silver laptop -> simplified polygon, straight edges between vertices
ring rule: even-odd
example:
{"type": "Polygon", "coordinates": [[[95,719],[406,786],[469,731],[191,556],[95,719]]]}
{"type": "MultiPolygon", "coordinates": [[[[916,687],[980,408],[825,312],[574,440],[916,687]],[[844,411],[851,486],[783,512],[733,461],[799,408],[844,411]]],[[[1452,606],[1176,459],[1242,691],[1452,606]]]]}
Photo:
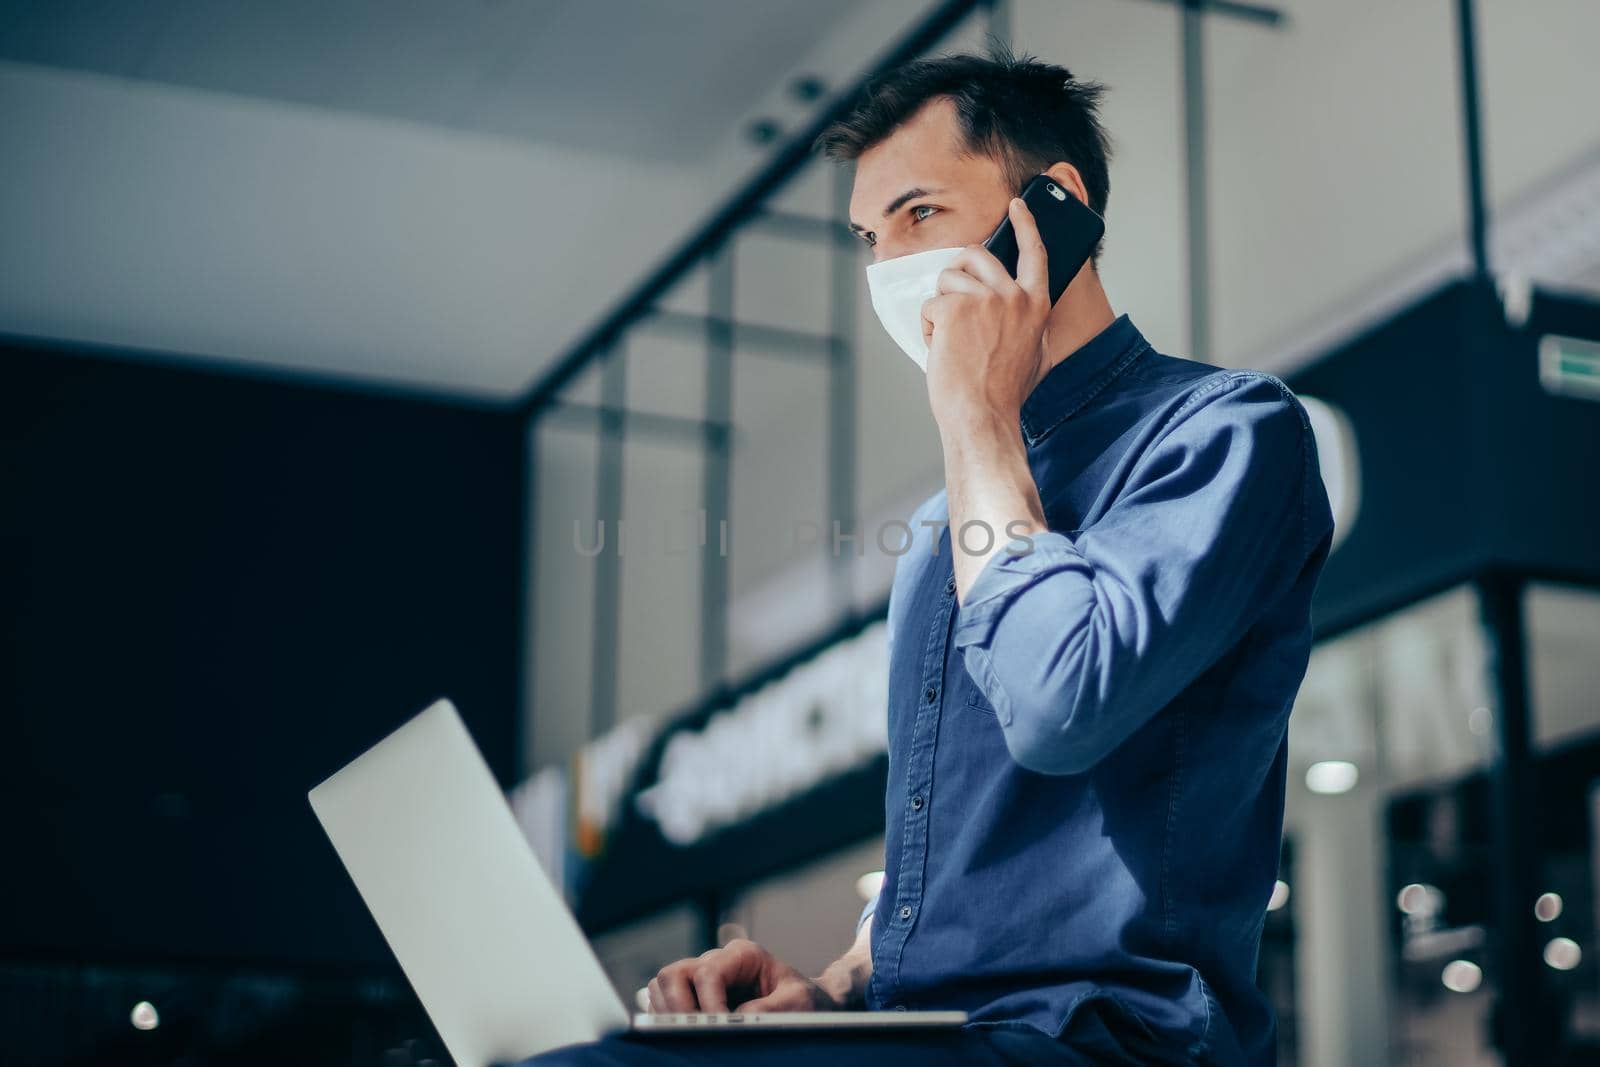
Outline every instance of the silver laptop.
{"type": "Polygon", "coordinates": [[[630,1014],[557,891],[540,866],[497,784],[450,701],[440,700],[310,792],[309,802],[458,1067],[507,1062],[626,1029],[651,1034],[730,1033],[758,1030],[956,1027],[967,1021],[965,1011],[630,1014]]]}

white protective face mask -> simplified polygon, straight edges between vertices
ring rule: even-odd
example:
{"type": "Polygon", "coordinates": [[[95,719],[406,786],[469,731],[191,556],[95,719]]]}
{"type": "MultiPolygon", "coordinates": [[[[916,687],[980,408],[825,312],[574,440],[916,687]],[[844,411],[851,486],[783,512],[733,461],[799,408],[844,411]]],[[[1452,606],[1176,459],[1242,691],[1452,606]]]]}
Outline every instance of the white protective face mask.
{"type": "Polygon", "coordinates": [[[925,251],[870,264],[865,268],[872,305],[881,323],[891,338],[926,373],[929,348],[923,336],[921,310],[923,303],[937,295],[937,277],[964,249],[958,246],[925,251]]]}

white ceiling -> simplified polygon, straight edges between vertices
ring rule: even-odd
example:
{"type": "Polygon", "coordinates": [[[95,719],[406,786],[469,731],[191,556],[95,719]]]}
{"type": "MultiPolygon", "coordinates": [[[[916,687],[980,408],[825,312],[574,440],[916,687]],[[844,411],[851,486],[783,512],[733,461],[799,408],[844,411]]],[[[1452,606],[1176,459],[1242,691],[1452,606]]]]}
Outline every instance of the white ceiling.
{"type": "MultiPolygon", "coordinates": [[[[788,86],[801,73],[844,87],[926,10],[929,0],[807,0],[707,0],[670,4],[639,0],[255,2],[243,0],[0,0],[0,233],[0,332],[466,394],[516,396],[643,277],[773,151],[739,135],[754,116],[772,116],[789,135],[826,103],[797,101],[788,86]]],[[[778,199],[793,210],[825,210],[826,196],[795,204],[792,188],[778,199]]]]}
{"type": "MultiPolygon", "coordinates": [[[[786,95],[788,81],[804,71],[846,86],[934,0],[178,0],[0,0],[0,331],[494,396],[517,395],[770,155],[737,134],[754,115],[775,115],[790,134],[817,109],[786,95]]],[[[1281,31],[1213,19],[1211,96],[1214,349],[1226,363],[1284,372],[1462,267],[1460,179],[1447,9],[1360,1],[1385,32],[1329,35],[1347,22],[1308,0],[1281,31]],[[1375,76],[1359,100],[1320,91],[1353,62],[1375,76]],[[1387,161],[1353,182],[1344,163],[1355,157],[1387,161]],[[1427,71],[1389,60],[1427,54],[1427,71]]],[[[1177,8],[1128,0],[1015,0],[1005,6],[1018,42],[1112,86],[1105,115],[1118,144],[1106,277],[1113,298],[1163,351],[1186,354],[1181,149],[1177,8]]],[[[1581,49],[1527,49],[1526,34],[1572,42],[1593,38],[1593,3],[1581,3],[1553,27],[1527,17],[1484,37],[1497,262],[1544,281],[1600,285],[1595,226],[1574,226],[1567,204],[1593,220],[1596,124],[1523,121],[1549,99],[1577,98],[1591,73],[1581,49]]],[[[794,302],[788,273],[765,285],[740,256],[741,315],[757,291],[784,308],[794,302]]],[[[789,210],[828,212],[827,181],[799,181],[778,199],[789,210]]],[[[982,17],[950,45],[981,46],[982,17]]]]}
{"type": "Polygon", "coordinates": [[[697,0],[692,4],[621,0],[146,0],[0,0],[0,58],[287,102],[674,162],[692,161],[712,149],[852,6],[850,0],[697,0]]]}

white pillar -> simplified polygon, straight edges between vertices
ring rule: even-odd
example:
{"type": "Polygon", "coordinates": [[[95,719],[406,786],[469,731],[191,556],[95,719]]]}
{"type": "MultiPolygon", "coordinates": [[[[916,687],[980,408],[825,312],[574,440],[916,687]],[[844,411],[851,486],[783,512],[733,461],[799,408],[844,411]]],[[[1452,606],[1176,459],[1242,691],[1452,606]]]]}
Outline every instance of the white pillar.
{"type": "Polygon", "coordinates": [[[1295,819],[1296,978],[1301,1060],[1303,1067],[1379,1067],[1390,1062],[1388,1011],[1391,984],[1384,922],[1388,903],[1384,877],[1385,863],[1381,787],[1363,780],[1348,794],[1319,797],[1291,778],[1295,819]]]}

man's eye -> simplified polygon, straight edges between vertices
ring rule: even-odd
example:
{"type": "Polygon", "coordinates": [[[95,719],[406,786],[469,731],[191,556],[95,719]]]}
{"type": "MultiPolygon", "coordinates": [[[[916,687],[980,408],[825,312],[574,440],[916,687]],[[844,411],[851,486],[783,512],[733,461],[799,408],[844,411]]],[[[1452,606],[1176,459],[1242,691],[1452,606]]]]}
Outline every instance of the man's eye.
{"type": "Polygon", "coordinates": [[[924,220],[939,210],[937,207],[927,204],[915,205],[911,210],[915,220],[919,222],[924,220]],[[924,215],[922,212],[928,212],[924,215]]]}

